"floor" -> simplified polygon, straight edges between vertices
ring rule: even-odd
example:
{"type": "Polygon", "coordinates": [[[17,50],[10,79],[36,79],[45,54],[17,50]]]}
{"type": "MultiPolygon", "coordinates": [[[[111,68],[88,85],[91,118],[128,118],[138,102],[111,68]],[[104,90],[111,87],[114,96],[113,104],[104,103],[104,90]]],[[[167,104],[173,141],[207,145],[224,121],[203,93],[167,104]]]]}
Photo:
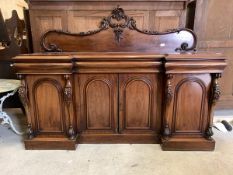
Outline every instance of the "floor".
{"type": "MultiPolygon", "coordinates": [[[[86,144],[78,145],[77,151],[24,151],[23,138],[16,135],[5,127],[0,126],[0,175],[61,175],[143,175],[211,175],[233,175],[233,132],[229,133],[222,133],[214,129],[215,134],[214,137],[217,143],[216,146],[216,150],[212,152],[165,152],[161,151],[160,146],[155,144],[148,144],[142,145],[136,144],[132,145],[128,144],[86,144]]],[[[25,126],[25,118],[19,109],[12,109],[7,112],[9,112],[17,126],[25,126]]]]}

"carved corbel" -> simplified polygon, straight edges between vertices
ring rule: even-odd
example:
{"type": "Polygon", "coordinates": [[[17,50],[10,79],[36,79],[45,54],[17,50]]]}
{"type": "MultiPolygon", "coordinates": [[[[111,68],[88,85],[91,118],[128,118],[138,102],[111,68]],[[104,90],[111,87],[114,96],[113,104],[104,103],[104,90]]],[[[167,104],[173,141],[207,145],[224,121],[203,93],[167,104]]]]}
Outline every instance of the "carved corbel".
{"type": "Polygon", "coordinates": [[[168,106],[171,102],[173,97],[173,95],[174,94],[172,88],[171,80],[173,77],[173,75],[169,74],[167,76],[166,91],[166,103],[168,106]]]}
{"type": "Polygon", "coordinates": [[[165,91],[166,95],[165,100],[166,100],[165,113],[165,118],[164,123],[165,123],[163,132],[163,136],[166,138],[170,136],[171,134],[171,129],[169,128],[168,115],[168,107],[170,104],[173,98],[174,92],[173,94],[171,79],[172,81],[173,76],[172,74],[168,74],[166,78],[167,78],[166,83],[166,93],[165,91]]]}
{"type": "Polygon", "coordinates": [[[29,102],[28,97],[28,93],[26,84],[25,77],[23,75],[19,75],[19,79],[21,80],[21,84],[18,91],[20,99],[25,108],[28,108],[29,102]]]}
{"type": "Polygon", "coordinates": [[[28,90],[25,79],[26,78],[22,75],[20,75],[18,76],[21,81],[21,84],[18,91],[19,97],[25,109],[27,117],[28,123],[27,135],[28,139],[33,139],[34,137],[34,133],[33,131],[31,122],[29,116],[29,105],[28,90]]]}
{"type": "Polygon", "coordinates": [[[220,98],[221,92],[220,87],[218,81],[219,78],[221,78],[221,74],[214,74],[213,77],[213,83],[212,98],[212,105],[215,105],[216,103],[220,98]]]}
{"type": "Polygon", "coordinates": [[[67,109],[69,121],[69,126],[68,135],[70,140],[74,140],[75,138],[75,134],[72,124],[71,120],[70,109],[72,102],[72,86],[70,80],[70,75],[65,75],[64,77],[66,81],[66,84],[64,90],[64,101],[67,109]]]}
{"type": "Polygon", "coordinates": [[[217,74],[212,74],[212,87],[210,99],[210,111],[209,122],[209,126],[206,131],[205,134],[205,135],[207,139],[211,139],[211,138],[214,134],[212,130],[213,124],[213,111],[214,107],[219,99],[220,99],[221,92],[220,87],[218,81],[219,78],[221,78],[221,74],[219,73],[215,73],[217,74]]]}

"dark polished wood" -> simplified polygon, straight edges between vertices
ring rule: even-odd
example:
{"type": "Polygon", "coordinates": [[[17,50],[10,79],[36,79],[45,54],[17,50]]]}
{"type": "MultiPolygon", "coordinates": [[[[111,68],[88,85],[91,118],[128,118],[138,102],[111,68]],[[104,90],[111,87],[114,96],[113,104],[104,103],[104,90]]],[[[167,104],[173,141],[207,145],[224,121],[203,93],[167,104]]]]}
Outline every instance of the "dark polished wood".
{"type": "Polygon", "coordinates": [[[73,130],[73,138],[77,138],[77,143],[162,143],[163,150],[213,150],[215,142],[212,138],[212,114],[213,108],[220,95],[218,79],[226,64],[224,57],[218,54],[199,53],[160,55],[149,53],[103,53],[99,52],[85,53],[57,53],[22,55],[14,58],[14,67],[22,77],[21,95],[27,105],[28,112],[29,136],[25,143],[27,149],[66,149],[75,148],[75,142],[70,139],[70,125],[73,130]],[[67,110],[64,93],[67,86],[67,75],[72,89],[70,105],[67,110]],[[60,146],[53,146],[60,142],[60,146]]]}
{"type": "MultiPolygon", "coordinates": [[[[137,30],[127,30],[134,35],[126,35],[121,41],[117,40],[113,31],[108,28],[108,32],[102,31],[82,37],[76,34],[68,34],[64,32],[53,31],[50,39],[46,41],[47,51],[61,51],[59,48],[65,51],[77,51],[75,52],[61,52],[21,55],[14,58],[14,66],[22,82],[19,92],[22,101],[26,108],[28,123],[28,138],[25,142],[26,149],[75,149],[75,143],[161,143],[163,150],[213,150],[215,145],[212,135],[213,109],[220,97],[219,79],[226,65],[225,57],[216,53],[195,52],[196,41],[195,34],[188,30],[171,30],[167,33],[148,32],[141,32],[137,30]],[[92,41],[102,42],[98,34],[102,34],[102,39],[107,42],[101,44],[101,52],[97,52],[98,45],[93,46],[92,41]],[[164,42],[166,37],[166,43],[160,53],[160,46],[157,42],[164,42]],[[105,52],[105,48],[110,50],[113,44],[116,52],[105,52]],[[141,46],[147,41],[145,49],[140,50],[141,46]],[[122,41],[128,44],[125,51],[126,45],[121,45],[122,41]]],[[[48,36],[47,32],[42,40],[42,44],[48,36]]]]}

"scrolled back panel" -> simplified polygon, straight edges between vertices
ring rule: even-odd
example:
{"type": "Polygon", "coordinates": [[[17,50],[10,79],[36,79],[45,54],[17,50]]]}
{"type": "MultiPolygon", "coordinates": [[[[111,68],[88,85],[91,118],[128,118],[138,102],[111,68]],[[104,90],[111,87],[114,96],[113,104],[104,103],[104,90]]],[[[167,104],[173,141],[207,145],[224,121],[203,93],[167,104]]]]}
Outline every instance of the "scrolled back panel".
{"type": "Polygon", "coordinates": [[[196,36],[191,30],[183,28],[184,29],[173,29],[162,32],[154,31],[141,30],[137,28],[136,21],[131,17],[127,16],[122,8],[118,7],[113,10],[111,15],[102,19],[100,22],[100,26],[98,29],[91,31],[76,33],[72,33],[66,32],[59,30],[52,30],[48,31],[42,36],[41,41],[41,46],[44,51],[49,52],[78,52],[76,51],[85,52],[122,52],[150,52],[167,53],[182,52],[191,51],[196,49],[196,36]]]}

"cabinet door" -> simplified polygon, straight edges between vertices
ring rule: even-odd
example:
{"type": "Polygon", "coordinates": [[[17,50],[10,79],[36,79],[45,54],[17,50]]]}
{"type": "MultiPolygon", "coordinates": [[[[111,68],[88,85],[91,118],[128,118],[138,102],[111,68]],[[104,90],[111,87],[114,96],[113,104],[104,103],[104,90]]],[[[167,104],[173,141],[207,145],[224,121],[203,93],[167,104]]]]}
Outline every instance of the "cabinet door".
{"type": "Polygon", "coordinates": [[[28,120],[28,124],[32,125],[33,131],[35,135],[66,135],[69,125],[69,115],[72,117],[73,115],[73,111],[68,115],[64,104],[64,100],[63,93],[65,85],[65,81],[63,77],[58,75],[34,75],[32,76],[27,76],[27,85],[29,90],[30,108],[30,114],[28,120]]]}
{"type": "Polygon", "coordinates": [[[79,131],[89,133],[112,133],[117,131],[117,125],[118,121],[117,118],[118,114],[117,109],[117,100],[118,92],[117,88],[118,84],[118,76],[115,74],[80,74],[75,77],[76,86],[76,90],[80,92],[76,96],[76,101],[77,107],[76,107],[78,123],[78,127],[79,131]]]}
{"type": "Polygon", "coordinates": [[[120,96],[120,110],[119,108],[120,114],[120,127],[119,129],[121,133],[153,132],[155,131],[159,132],[161,123],[160,119],[161,97],[158,96],[158,89],[162,88],[158,88],[160,80],[159,81],[158,75],[154,74],[121,74],[119,78],[120,92],[119,90],[120,96]]]}
{"type": "Polygon", "coordinates": [[[176,75],[171,79],[171,83],[173,87],[174,95],[172,102],[171,100],[171,105],[169,105],[167,114],[168,120],[168,124],[171,130],[173,136],[181,136],[179,135],[187,136],[194,135],[199,136],[203,136],[206,130],[209,126],[208,123],[210,119],[210,115],[208,109],[208,95],[210,91],[210,87],[211,79],[210,75],[206,74],[182,74],[180,75],[176,75]]]}

